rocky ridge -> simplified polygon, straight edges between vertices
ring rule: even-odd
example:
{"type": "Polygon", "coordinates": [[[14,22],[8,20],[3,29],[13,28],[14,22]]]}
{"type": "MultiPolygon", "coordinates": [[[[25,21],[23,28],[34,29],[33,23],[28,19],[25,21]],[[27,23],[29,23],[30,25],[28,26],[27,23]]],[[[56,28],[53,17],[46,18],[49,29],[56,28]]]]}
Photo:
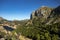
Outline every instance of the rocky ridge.
{"type": "Polygon", "coordinates": [[[57,8],[52,8],[44,6],[45,7],[42,7],[38,9],[33,12],[32,13],[30,18],[31,20],[35,19],[39,19],[38,18],[42,21],[40,22],[45,22],[43,23],[48,24],[60,22],[60,6],[56,7],[57,8]]]}

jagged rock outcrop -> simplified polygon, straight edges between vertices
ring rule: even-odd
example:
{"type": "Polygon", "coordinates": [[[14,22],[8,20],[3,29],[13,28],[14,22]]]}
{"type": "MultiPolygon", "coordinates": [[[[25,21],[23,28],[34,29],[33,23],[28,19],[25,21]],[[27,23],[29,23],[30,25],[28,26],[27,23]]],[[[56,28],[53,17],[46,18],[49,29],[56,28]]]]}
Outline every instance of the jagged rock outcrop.
{"type": "Polygon", "coordinates": [[[42,22],[46,23],[44,24],[49,24],[53,23],[60,22],[60,6],[59,6],[56,8],[52,8],[44,6],[40,8],[33,12],[32,13],[30,18],[31,20],[34,19],[38,19],[38,17],[41,21],[42,22]]]}
{"type": "Polygon", "coordinates": [[[42,7],[33,12],[32,11],[31,18],[32,19],[33,19],[37,17],[41,18],[42,17],[47,18],[50,14],[53,9],[48,7],[44,7],[46,6],[42,7]]]}

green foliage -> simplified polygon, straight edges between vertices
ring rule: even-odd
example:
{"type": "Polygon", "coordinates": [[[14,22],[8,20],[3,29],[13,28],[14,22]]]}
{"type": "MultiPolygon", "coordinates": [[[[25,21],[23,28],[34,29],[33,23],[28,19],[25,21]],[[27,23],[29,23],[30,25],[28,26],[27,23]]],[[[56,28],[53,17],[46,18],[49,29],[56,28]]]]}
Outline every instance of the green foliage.
{"type": "Polygon", "coordinates": [[[58,40],[59,37],[57,37],[59,36],[54,34],[52,38],[52,40],[58,40]]]}
{"type": "Polygon", "coordinates": [[[37,34],[36,38],[38,39],[36,40],[40,40],[40,34],[37,34]]]}
{"type": "Polygon", "coordinates": [[[58,40],[59,36],[59,28],[60,24],[58,23],[50,25],[46,25],[38,20],[34,20],[36,19],[32,20],[33,25],[27,25],[26,27],[26,24],[21,26],[18,26],[16,30],[17,33],[20,33],[25,36],[33,39],[34,40],[58,40]]]}
{"type": "Polygon", "coordinates": [[[0,34],[3,38],[6,34],[5,32],[0,32],[0,34]]]}

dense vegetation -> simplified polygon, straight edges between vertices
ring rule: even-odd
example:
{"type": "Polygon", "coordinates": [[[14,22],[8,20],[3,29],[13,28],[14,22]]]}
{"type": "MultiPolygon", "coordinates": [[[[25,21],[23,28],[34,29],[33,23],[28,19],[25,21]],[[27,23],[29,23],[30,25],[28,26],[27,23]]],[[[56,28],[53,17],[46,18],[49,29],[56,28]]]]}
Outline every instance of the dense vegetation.
{"type": "Polygon", "coordinates": [[[16,31],[16,32],[21,34],[29,38],[32,38],[34,40],[59,40],[60,34],[59,28],[60,24],[60,23],[56,23],[51,25],[47,25],[41,22],[39,22],[41,21],[37,19],[33,19],[32,22],[34,24],[30,24],[26,26],[26,24],[22,26],[19,26],[16,31]]]}

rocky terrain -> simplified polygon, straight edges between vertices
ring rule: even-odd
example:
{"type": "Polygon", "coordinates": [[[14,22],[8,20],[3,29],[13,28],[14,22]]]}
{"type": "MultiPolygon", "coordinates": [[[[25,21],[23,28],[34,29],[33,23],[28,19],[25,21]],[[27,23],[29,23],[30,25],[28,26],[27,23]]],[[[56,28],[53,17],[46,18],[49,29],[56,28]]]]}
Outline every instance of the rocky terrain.
{"type": "Polygon", "coordinates": [[[29,20],[22,20],[20,21],[16,20],[10,21],[5,19],[1,17],[0,18],[0,39],[2,40],[58,40],[59,39],[60,40],[60,28],[59,30],[60,26],[60,6],[59,6],[55,8],[51,8],[46,6],[43,6],[34,11],[32,13],[29,20]],[[1,39],[1,38],[2,38],[3,39],[1,39]]]}
{"type": "Polygon", "coordinates": [[[32,13],[30,19],[34,19],[35,18],[36,19],[38,18],[42,21],[40,22],[45,22],[43,23],[48,24],[60,22],[60,6],[59,6],[56,8],[52,8],[44,6],[38,9],[33,12],[32,13]]]}
{"type": "MultiPolygon", "coordinates": [[[[23,21],[13,20],[13,21],[10,21],[3,18],[2,17],[0,17],[0,40],[5,40],[6,39],[8,40],[8,37],[11,37],[11,36],[13,37],[12,35],[15,35],[16,37],[15,37],[15,40],[18,40],[21,39],[21,40],[27,40],[28,38],[27,38],[21,35],[18,35],[16,32],[13,31],[16,30],[17,26],[19,26],[19,25],[23,25],[26,21],[28,21],[28,20],[22,20],[23,21]],[[7,37],[7,36],[9,36],[7,37]],[[20,37],[22,37],[20,38],[20,37]],[[23,23],[24,22],[24,23],[23,23]],[[18,37],[18,38],[17,37],[18,37]]],[[[9,38],[9,40],[11,39],[12,40],[13,38],[9,38]]]]}
{"type": "Polygon", "coordinates": [[[56,7],[57,8],[52,8],[44,6],[37,9],[38,10],[33,11],[30,17],[30,21],[29,19],[28,22],[24,25],[21,27],[16,28],[19,29],[17,31],[18,34],[19,32],[23,35],[27,37],[32,39],[33,40],[60,40],[60,28],[59,30],[60,26],[60,6],[56,7]],[[18,31],[19,30],[20,28],[20,31],[18,31]]]}

